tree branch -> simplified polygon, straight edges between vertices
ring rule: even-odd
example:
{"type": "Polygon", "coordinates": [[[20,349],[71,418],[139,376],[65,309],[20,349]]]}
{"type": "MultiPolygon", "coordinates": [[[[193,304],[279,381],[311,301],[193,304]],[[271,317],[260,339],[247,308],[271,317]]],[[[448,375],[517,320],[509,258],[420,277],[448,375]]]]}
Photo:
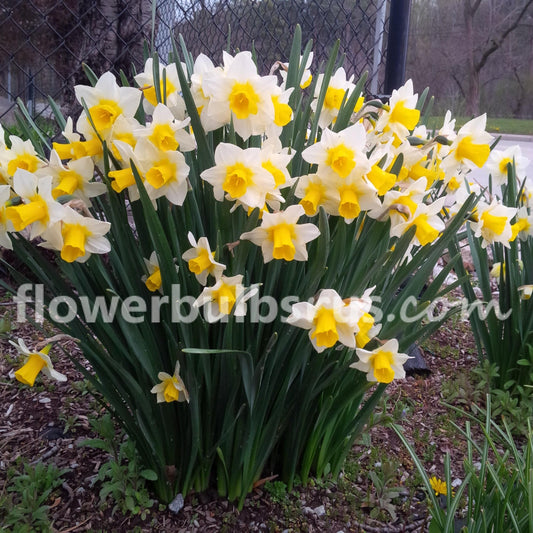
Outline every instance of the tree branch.
{"type": "Polygon", "coordinates": [[[521,19],[529,8],[533,4],[533,0],[527,0],[515,19],[498,37],[491,39],[491,44],[483,53],[479,61],[475,65],[475,70],[479,72],[484,66],[491,55],[502,46],[503,43],[509,34],[518,27],[521,19]]]}
{"type": "Polygon", "coordinates": [[[461,95],[464,98],[466,98],[466,95],[460,80],[455,73],[452,73],[452,77],[457,84],[459,88],[461,95]]]}
{"type": "Polygon", "coordinates": [[[481,0],[476,0],[472,6],[470,6],[471,13],[473,14],[477,11],[480,6],[481,2],[481,0]]]}

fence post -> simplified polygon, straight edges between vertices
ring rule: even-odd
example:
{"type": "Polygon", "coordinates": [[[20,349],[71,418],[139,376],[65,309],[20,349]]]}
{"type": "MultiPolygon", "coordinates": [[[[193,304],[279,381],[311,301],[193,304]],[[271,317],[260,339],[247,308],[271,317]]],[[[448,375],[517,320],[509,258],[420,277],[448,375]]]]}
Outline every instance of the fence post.
{"type": "Polygon", "coordinates": [[[35,117],[35,89],[34,78],[31,68],[29,71],[28,95],[28,100],[27,107],[29,112],[32,117],[35,117]]]}
{"type": "Polygon", "coordinates": [[[376,95],[378,91],[379,75],[379,69],[382,58],[382,51],[384,31],[387,4],[387,0],[381,0],[381,5],[376,8],[376,16],[374,32],[373,63],[372,74],[371,78],[370,91],[373,95],[376,95]]]}
{"type": "Polygon", "coordinates": [[[389,29],[385,72],[384,91],[386,95],[390,95],[394,89],[398,88],[404,83],[408,41],[410,8],[411,0],[391,0],[390,7],[389,29]]]}
{"type": "Polygon", "coordinates": [[[12,90],[12,79],[11,64],[11,60],[8,64],[7,75],[7,96],[8,102],[12,102],[13,101],[12,90]]]}

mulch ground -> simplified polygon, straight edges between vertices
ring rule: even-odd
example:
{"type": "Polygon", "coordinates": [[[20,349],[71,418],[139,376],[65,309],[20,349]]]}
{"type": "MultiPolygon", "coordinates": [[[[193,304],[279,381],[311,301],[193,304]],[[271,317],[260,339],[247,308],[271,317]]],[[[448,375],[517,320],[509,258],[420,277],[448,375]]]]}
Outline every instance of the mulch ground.
{"type": "MultiPolygon", "coordinates": [[[[55,531],[67,532],[72,531],[167,531],[178,532],[245,531],[374,532],[426,531],[428,525],[426,499],[410,457],[392,428],[377,424],[370,428],[354,447],[350,461],[356,467],[349,484],[344,479],[300,487],[280,501],[262,487],[257,488],[249,497],[242,511],[213,494],[190,494],[185,499],[185,505],[178,514],[152,507],[145,518],[112,511],[113,504],[101,504],[99,495],[100,485],[95,479],[100,466],[110,458],[103,451],[78,445],[83,440],[96,437],[89,421],[102,414],[102,409],[87,391],[81,375],[69,360],[63,359],[56,364],[57,369],[68,376],[68,382],[50,385],[41,381],[31,388],[20,385],[14,378],[13,372],[19,366],[14,349],[4,334],[0,339],[0,496],[5,489],[8,469],[20,467],[21,461],[53,463],[69,470],[61,487],[55,491],[49,503],[49,514],[55,531]],[[394,485],[400,488],[400,495],[392,502],[398,519],[393,522],[387,510],[371,515],[378,495],[368,475],[369,470],[382,468],[382,461],[389,461],[394,469],[394,485]]],[[[375,414],[374,421],[386,416],[399,423],[422,459],[428,472],[442,477],[444,456],[450,453],[453,478],[461,479],[463,461],[466,445],[459,435],[450,430],[450,410],[442,404],[443,390],[455,386],[462,406],[468,408],[469,394],[467,377],[477,363],[474,346],[467,324],[448,323],[422,345],[425,361],[432,372],[427,376],[410,377],[389,386],[384,412],[375,414]]],[[[45,339],[26,323],[10,334],[10,339],[25,338],[30,346],[45,339]]],[[[0,291],[0,318],[14,307],[0,291]]],[[[76,350],[75,343],[66,348],[76,350]]]]}

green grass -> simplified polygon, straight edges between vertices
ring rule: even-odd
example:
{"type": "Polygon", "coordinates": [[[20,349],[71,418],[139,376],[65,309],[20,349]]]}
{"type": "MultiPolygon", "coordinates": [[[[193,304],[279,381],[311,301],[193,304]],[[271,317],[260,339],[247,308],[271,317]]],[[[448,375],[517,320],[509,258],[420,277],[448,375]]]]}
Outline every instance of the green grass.
{"type": "MultiPolygon", "coordinates": [[[[533,135],[533,120],[529,119],[499,118],[494,118],[488,117],[487,122],[487,131],[494,133],[507,134],[518,134],[533,135]]],[[[428,128],[430,129],[439,128],[443,122],[443,116],[431,116],[428,121],[428,128]]],[[[460,117],[456,117],[456,129],[460,127],[470,120],[470,117],[458,116],[460,117]]]]}

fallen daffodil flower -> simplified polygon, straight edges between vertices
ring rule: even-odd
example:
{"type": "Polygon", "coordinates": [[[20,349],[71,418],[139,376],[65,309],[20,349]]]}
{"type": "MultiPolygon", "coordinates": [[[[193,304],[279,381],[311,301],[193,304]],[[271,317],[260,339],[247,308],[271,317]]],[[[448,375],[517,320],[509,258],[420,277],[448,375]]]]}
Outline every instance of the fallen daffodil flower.
{"type": "Polygon", "coordinates": [[[52,344],[48,344],[40,351],[31,351],[26,345],[23,339],[18,338],[18,343],[11,341],[9,342],[17,348],[18,352],[26,357],[25,364],[15,372],[15,378],[20,382],[33,388],[36,378],[41,371],[44,374],[49,378],[62,382],[68,381],[66,376],[54,370],[49,354],[52,344]]]}

